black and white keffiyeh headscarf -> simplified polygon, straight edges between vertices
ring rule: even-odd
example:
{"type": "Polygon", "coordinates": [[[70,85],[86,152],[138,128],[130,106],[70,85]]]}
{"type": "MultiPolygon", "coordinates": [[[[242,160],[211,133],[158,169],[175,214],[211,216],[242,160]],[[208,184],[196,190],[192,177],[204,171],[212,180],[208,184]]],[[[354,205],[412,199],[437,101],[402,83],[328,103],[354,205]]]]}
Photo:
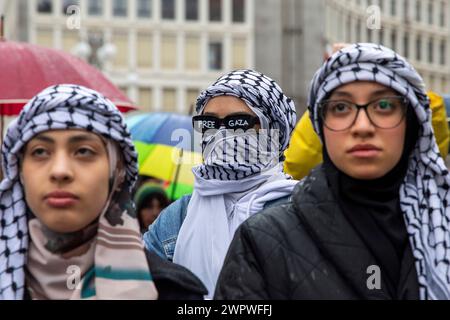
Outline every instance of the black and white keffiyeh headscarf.
{"type": "Polygon", "coordinates": [[[95,91],[76,85],[56,85],[46,89],[29,101],[20,114],[9,126],[2,148],[2,166],[4,178],[0,185],[0,299],[21,299],[24,294],[24,267],[27,255],[29,242],[27,210],[23,188],[19,177],[20,171],[19,161],[24,147],[33,137],[42,132],[50,130],[67,129],[83,129],[97,134],[119,145],[125,164],[125,180],[122,186],[130,192],[137,177],[137,155],[122,116],[114,104],[95,91]]]}
{"type": "Polygon", "coordinates": [[[308,105],[312,122],[317,133],[321,136],[322,132],[319,116],[319,104],[331,94],[333,90],[344,84],[356,81],[373,81],[393,89],[408,99],[411,106],[414,110],[420,125],[420,130],[418,140],[409,160],[407,173],[400,189],[400,202],[416,264],[421,299],[450,299],[450,176],[443,159],[439,156],[439,150],[435,140],[431,123],[431,111],[422,78],[406,60],[391,50],[378,44],[366,43],[358,43],[344,48],[330,57],[316,73],[311,83],[308,105]]]}
{"type": "MultiPolygon", "coordinates": [[[[242,99],[247,105],[258,117],[260,121],[261,127],[269,132],[275,132],[279,139],[276,143],[278,150],[274,150],[273,157],[283,157],[283,153],[289,143],[289,139],[296,122],[296,112],[294,103],[291,98],[285,95],[279,85],[272,79],[263,74],[253,70],[243,69],[245,70],[235,70],[221,77],[214,83],[200,94],[197,100],[196,109],[196,114],[201,114],[210,99],[218,96],[227,95],[236,97],[242,99]]],[[[199,175],[206,179],[235,180],[242,179],[267,169],[263,163],[246,164],[236,163],[228,163],[224,166],[218,165],[212,165],[204,164],[197,169],[199,175]]],[[[237,136],[235,143],[238,145],[242,143],[237,136]]]]}
{"type": "Polygon", "coordinates": [[[288,145],[291,133],[296,123],[296,115],[294,102],[284,94],[276,82],[263,74],[252,70],[237,70],[224,75],[198,96],[196,113],[201,114],[209,100],[218,96],[228,95],[242,99],[259,118],[261,127],[257,134],[230,135],[232,139],[223,139],[223,129],[217,130],[215,145],[210,149],[217,154],[218,159],[223,153],[231,154],[230,159],[239,159],[234,156],[240,153],[256,153],[254,148],[261,140],[244,140],[250,136],[260,138],[264,129],[272,139],[270,151],[266,153],[265,160],[258,157],[255,162],[237,161],[210,161],[204,157],[204,163],[193,168],[194,178],[194,190],[187,209],[187,213],[179,232],[174,253],[173,261],[186,267],[199,277],[208,289],[208,299],[213,297],[215,285],[230,243],[238,226],[249,217],[262,211],[266,203],[289,196],[297,182],[284,172],[280,158],[288,145]],[[223,140],[228,140],[224,148],[216,147],[223,140]]]}

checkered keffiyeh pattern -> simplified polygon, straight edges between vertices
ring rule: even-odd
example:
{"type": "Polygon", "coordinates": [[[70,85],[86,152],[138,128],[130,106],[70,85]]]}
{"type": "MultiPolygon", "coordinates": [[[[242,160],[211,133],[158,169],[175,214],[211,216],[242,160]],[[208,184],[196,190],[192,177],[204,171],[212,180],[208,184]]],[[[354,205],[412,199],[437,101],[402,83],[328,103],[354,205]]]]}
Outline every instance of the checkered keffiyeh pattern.
{"type": "Polygon", "coordinates": [[[416,264],[421,299],[450,299],[450,176],[443,159],[440,157],[438,147],[435,140],[431,123],[431,112],[423,81],[419,74],[415,70],[405,59],[391,50],[381,45],[369,43],[357,43],[343,49],[331,56],[316,73],[311,83],[308,106],[313,124],[316,132],[321,135],[319,104],[335,89],[344,84],[356,81],[373,81],[393,89],[408,99],[411,106],[414,110],[421,127],[418,140],[410,158],[407,174],[400,190],[400,201],[416,264]]]}
{"type": "MultiPolygon", "coordinates": [[[[197,114],[201,114],[209,100],[215,97],[223,95],[233,96],[242,99],[255,114],[259,117],[262,129],[271,130],[277,130],[279,137],[279,149],[277,154],[282,157],[283,152],[288,146],[291,134],[296,124],[296,114],[295,105],[291,98],[285,95],[279,85],[272,79],[263,74],[253,70],[244,69],[233,71],[221,77],[213,84],[201,93],[197,99],[196,110],[197,114]]],[[[250,165],[246,164],[234,163],[218,168],[213,166],[203,165],[199,166],[196,170],[199,175],[207,179],[232,180],[236,180],[250,176],[258,173],[262,170],[261,165],[257,164],[250,165]]]]}
{"type": "Polygon", "coordinates": [[[23,148],[29,140],[41,132],[58,129],[84,129],[100,135],[115,142],[120,146],[125,162],[126,179],[124,187],[130,190],[134,184],[137,176],[137,155],[122,116],[114,104],[95,91],[77,85],[57,85],[46,89],[29,101],[20,114],[9,127],[2,148],[2,166],[4,178],[0,185],[0,299],[21,299],[24,294],[24,270],[29,240],[27,220],[27,207],[22,186],[19,177],[20,170],[19,161],[23,148]]]}

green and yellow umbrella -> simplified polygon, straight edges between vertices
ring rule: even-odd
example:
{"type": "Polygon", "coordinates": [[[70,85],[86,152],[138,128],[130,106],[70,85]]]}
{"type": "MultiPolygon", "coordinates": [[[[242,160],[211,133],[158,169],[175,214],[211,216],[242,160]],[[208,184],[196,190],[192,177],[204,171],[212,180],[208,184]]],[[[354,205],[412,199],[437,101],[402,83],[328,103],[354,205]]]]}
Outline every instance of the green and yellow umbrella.
{"type": "Polygon", "coordinates": [[[167,193],[173,201],[193,191],[194,177],[191,170],[193,166],[200,164],[202,160],[201,154],[193,151],[192,138],[193,136],[192,121],[190,116],[171,113],[147,113],[130,117],[126,119],[130,132],[138,153],[139,173],[142,175],[151,176],[165,181],[167,186],[167,193]]]}

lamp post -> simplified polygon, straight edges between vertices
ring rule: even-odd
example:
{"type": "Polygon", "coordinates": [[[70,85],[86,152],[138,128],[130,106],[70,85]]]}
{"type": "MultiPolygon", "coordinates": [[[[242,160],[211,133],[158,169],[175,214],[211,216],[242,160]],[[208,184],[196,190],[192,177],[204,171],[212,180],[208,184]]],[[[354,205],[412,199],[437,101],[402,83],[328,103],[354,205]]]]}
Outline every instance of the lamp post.
{"type": "Polygon", "coordinates": [[[86,61],[95,66],[101,70],[105,68],[106,63],[110,61],[115,57],[116,53],[116,46],[113,44],[108,42],[103,44],[103,38],[98,35],[93,34],[88,37],[88,42],[84,39],[77,44],[72,50],[72,54],[86,61]]]}

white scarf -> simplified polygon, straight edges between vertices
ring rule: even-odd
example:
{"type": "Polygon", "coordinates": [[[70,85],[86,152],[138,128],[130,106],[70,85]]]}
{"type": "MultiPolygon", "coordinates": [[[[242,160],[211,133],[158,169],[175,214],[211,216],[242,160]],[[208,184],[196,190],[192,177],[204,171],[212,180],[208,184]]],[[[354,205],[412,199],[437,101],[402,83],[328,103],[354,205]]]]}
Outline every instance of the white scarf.
{"type": "Polygon", "coordinates": [[[293,100],[283,94],[282,90],[276,82],[265,75],[253,70],[235,70],[219,78],[216,82],[201,93],[197,99],[196,112],[201,114],[210,99],[219,96],[228,95],[240,98],[259,117],[261,128],[256,135],[249,132],[227,136],[222,128],[212,137],[202,136],[202,144],[204,163],[193,169],[195,178],[194,191],[189,203],[186,217],[179,232],[175,248],[173,261],[188,268],[202,280],[208,290],[207,298],[213,298],[215,286],[229,246],[236,230],[246,219],[262,210],[267,202],[291,195],[296,182],[282,172],[283,153],[289,143],[289,139],[296,122],[296,112],[293,100]],[[245,154],[251,155],[247,160],[245,154]]]}
{"type": "Polygon", "coordinates": [[[187,214],[179,233],[176,244],[173,261],[186,267],[202,280],[208,290],[208,294],[206,298],[211,299],[214,294],[215,286],[229,246],[239,225],[251,216],[261,211],[266,203],[290,195],[294,187],[298,181],[289,179],[287,175],[282,172],[282,163],[262,174],[256,175],[238,181],[234,180],[227,181],[212,179],[204,179],[198,173],[199,167],[194,168],[195,181],[193,194],[187,209],[187,214]]]}

